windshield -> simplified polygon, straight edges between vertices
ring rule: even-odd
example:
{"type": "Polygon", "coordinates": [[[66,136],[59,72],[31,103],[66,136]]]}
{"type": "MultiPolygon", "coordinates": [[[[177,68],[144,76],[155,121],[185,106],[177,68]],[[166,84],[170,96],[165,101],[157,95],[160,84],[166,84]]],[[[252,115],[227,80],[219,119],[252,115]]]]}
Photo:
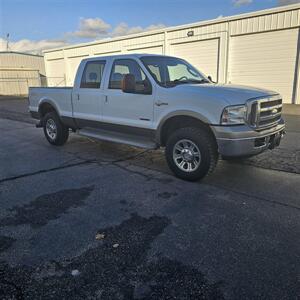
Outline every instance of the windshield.
{"type": "Polygon", "coordinates": [[[184,60],[178,58],[158,56],[146,56],[141,58],[141,60],[152,76],[156,82],[160,85],[164,87],[172,87],[181,84],[190,83],[195,84],[208,83],[210,82],[207,78],[191,65],[184,60]]]}

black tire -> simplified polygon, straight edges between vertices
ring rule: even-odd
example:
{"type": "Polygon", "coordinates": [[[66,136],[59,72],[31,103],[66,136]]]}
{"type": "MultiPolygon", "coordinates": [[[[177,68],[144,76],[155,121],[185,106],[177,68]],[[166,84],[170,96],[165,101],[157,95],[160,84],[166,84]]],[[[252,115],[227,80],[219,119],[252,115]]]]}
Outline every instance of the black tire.
{"type": "MultiPolygon", "coordinates": [[[[217,144],[214,139],[208,131],[204,129],[200,128],[187,127],[179,129],[172,133],[168,139],[166,145],[165,153],[167,162],[170,168],[176,176],[180,178],[185,180],[192,181],[200,180],[208,174],[212,173],[217,164],[218,158],[217,144]],[[199,150],[200,156],[198,164],[192,163],[191,166],[195,166],[195,170],[183,170],[177,165],[180,161],[180,157],[175,164],[175,158],[173,158],[173,153],[176,154],[179,150],[175,150],[175,146],[178,146],[182,140],[190,141],[191,143],[187,142],[187,147],[191,147],[196,146],[193,150],[199,150]]],[[[179,155],[182,155],[182,151],[179,155]]]]}
{"type": "Polygon", "coordinates": [[[60,146],[66,143],[67,140],[69,136],[69,129],[63,124],[58,116],[55,112],[49,112],[44,116],[43,121],[43,127],[45,136],[49,143],[53,145],[60,146]],[[47,131],[47,124],[49,127],[49,124],[55,126],[56,130],[56,134],[51,135],[49,132],[49,128],[47,131]]]}

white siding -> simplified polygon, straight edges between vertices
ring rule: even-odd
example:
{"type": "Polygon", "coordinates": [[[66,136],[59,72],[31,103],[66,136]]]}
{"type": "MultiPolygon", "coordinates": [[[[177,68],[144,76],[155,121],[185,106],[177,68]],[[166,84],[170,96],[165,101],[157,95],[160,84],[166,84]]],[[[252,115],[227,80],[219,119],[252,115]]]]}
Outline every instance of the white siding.
{"type": "Polygon", "coordinates": [[[58,59],[46,60],[46,64],[47,80],[49,86],[62,86],[66,85],[65,78],[66,78],[65,61],[62,57],[58,59]]]}
{"type": "MultiPolygon", "coordinates": [[[[45,51],[45,59],[47,76],[66,77],[66,84],[71,85],[75,74],[75,70],[82,57],[108,55],[124,53],[148,53],[173,55],[182,57],[189,61],[206,74],[211,76],[220,83],[226,83],[230,82],[246,84],[274,90],[283,94],[285,102],[289,103],[293,101],[300,104],[300,68],[296,64],[298,37],[297,32],[300,26],[300,4],[291,5],[234,16],[194,23],[180,26],[165,28],[159,30],[76,45],[54,50],[45,51]],[[294,75],[299,74],[297,83],[294,75]],[[299,95],[294,100],[292,95],[299,95]],[[191,36],[187,35],[192,30],[191,36]]],[[[49,79],[48,82],[52,85],[58,84],[55,80],[49,79]]]]}
{"type": "Polygon", "coordinates": [[[77,70],[77,69],[79,65],[82,60],[83,59],[87,58],[88,55],[81,55],[83,56],[69,57],[67,60],[68,68],[68,72],[69,76],[68,76],[66,85],[71,86],[73,86],[74,81],[77,70]]]}
{"type": "Polygon", "coordinates": [[[44,60],[42,56],[16,52],[0,52],[0,94],[5,95],[27,95],[28,91],[28,87],[33,86],[41,86],[41,77],[46,76],[44,60]]]}
{"type": "Polygon", "coordinates": [[[285,103],[291,103],[293,94],[293,90],[295,69],[297,47],[298,29],[290,29],[271,32],[261,33],[232,37],[230,42],[229,57],[229,82],[239,84],[254,86],[277,91],[282,95],[285,103]]]}
{"type": "Polygon", "coordinates": [[[40,86],[40,79],[38,70],[23,69],[12,69],[0,68],[0,95],[28,95],[28,87],[40,86]]]}
{"type": "Polygon", "coordinates": [[[283,8],[282,7],[283,11],[279,11],[272,13],[264,14],[256,16],[252,16],[238,19],[230,22],[231,31],[230,34],[233,35],[248,34],[267,31],[279,30],[287,28],[295,27],[299,26],[300,19],[299,18],[300,12],[298,8],[293,10],[288,6],[283,8]]]}
{"type": "Polygon", "coordinates": [[[0,52],[0,68],[28,68],[32,69],[39,70],[40,74],[45,75],[46,75],[45,68],[44,60],[43,56],[40,56],[28,54],[9,52],[0,52]]]}
{"type": "Polygon", "coordinates": [[[118,50],[114,51],[108,51],[94,53],[93,55],[90,56],[107,56],[116,55],[121,53],[121,50],[118,50]]]}
{"type": "Polygon", "coordinates": [[[205,74],[212,76],[213,80],[218,80],[218,68],[219,46],[219,39],[212,39],[210,40],[205,40],[197,41],[186,43],[175,44],[170,46],[170,53],[175,56],[183,58],[193,65],[205,74]]]}
{"type": "Polygon", "coordinates": [[[159,55],[163,54],[163,46],[157,46],[153,47],[147,47],[137,48],[129,49],[128,52],[131,53],[142,53],[157,54],[161,54],[159,55]]]}

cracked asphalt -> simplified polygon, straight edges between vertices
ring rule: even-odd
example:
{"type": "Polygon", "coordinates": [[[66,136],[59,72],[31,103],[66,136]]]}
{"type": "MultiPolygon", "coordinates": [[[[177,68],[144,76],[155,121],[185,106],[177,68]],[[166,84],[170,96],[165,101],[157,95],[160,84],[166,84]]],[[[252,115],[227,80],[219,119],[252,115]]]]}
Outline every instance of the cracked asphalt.
{"type": "Polygon", "coordinates": [[[286,115],[288,132],[280,147],[250,159],[230,162],[220,160],[215,173],[201,182],[190,183],[175,178],[167,168],[162,151],[146,151],[128,146],[99,142],[71,134],[68,143],[62,147],[51,147],[44,138],[42,130],[36,128],[26,112],[26,101],[17,99],[0,100],[0,299],[300,299],[300,117],[286,115]]]}

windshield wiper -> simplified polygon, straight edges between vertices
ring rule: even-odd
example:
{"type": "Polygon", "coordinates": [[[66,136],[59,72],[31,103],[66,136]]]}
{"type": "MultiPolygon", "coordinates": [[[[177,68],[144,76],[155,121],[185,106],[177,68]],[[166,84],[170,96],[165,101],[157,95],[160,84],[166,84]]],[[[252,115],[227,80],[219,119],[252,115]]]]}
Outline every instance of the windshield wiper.
{"type": "Polygon", "coordinates": [[[165,86],[169,87],[173,87],[180,84],[186,84],[190,83],[189,81],[185,80],[180,80],[176,79],[172,81],[167,81],[165,82],[165,86]]]}
{"type": "Polygon", "coordinates": [[[204,79],[199,80],[195,79],[179,80],[177,79],[173,81],[170,81],[176,85],[177,84],[184,84],[193,83],[198,84],[209,83],[209,81],[203,78],[204,79]]]}
{"type": "Polygon", "coordinates": [[[191,83],[198,84],[210,83],[209,81],[203,78],[204,79],[199,80],[195,79],[181,80],[176,79],[172,81],[166,81],[165,84],[166,87],[173,87],[180,84],[187,84],[191,83]]]}
{"type": "Polygon", "coordinates": [[[203,78],[204,79],[199,80],[195,79],[190,79],[185,82],[192,83],[197,83],[201,84],[205,83],[209,83],[209,81],[208,80],[203,78]]]}

